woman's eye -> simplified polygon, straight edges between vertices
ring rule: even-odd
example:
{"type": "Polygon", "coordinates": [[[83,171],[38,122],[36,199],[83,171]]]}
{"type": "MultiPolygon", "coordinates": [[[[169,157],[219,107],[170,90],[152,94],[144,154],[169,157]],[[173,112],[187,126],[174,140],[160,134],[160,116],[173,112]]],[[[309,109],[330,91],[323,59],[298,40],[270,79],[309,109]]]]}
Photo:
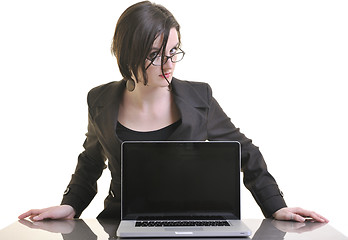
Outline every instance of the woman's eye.
{"type": "Polygon", "coordinates": [[[152,59],[156,58],[156,57],[158,54],[158,52],[153,52],[149,54],[148,59],[152,60],[152,59]]]}
{"type": "Polygon", "coordinates": [[[173,48],[172,50],[171,48],[170,55],[174,55],[177,51],[177,48],[173,48]]]}
{"type": "Polygon", "coordinates": [[[178,48],[176,46],[174,49],[173,47],[170,51],[170,55],[173,55],[178,52],[178,48]]]}

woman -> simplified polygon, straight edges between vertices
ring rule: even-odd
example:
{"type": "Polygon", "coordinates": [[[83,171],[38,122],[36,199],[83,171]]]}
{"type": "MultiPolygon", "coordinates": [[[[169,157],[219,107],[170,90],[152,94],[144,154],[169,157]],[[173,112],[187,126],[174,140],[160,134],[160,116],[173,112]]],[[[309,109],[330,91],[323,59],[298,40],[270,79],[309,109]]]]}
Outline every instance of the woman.
{"type": "Polygon", "coordinates": [[[293,220],[301,222],[305,221],[305,216],[321,222],[328,222],[325,218],[314,212],[298,208],[288,208],[274,179],[268,171],[259,149],[235,127],[212,96],[212,92],[208,84],[195,82],[182,81],[173,77],[175,66],[184,56],[184,51],[180,49],[180,26],[170,12],[162,6],[145,1],[136,4],[128,8],[121,16],[116,26],[112,47],[112,52],[117,58],[120,71],[124,79],[120,81],[109,83],[92,89],[88,95],[89,118],[87,138],[84,144],[85,151],[79,155],[77,167],[65,192],[61,205],[43,209],[34,209],[20,215],[20,219],[28,217],[35,221],[50,218],[54,219],[79,217],[83,211],[92,200],[97,191],[96,181],[101,175],[107,158],[112,177],[109,194],[104,203],[105,207],[98,217],[103,218],[111,217],[116,218],[120,216],[120,145],[123,140],[232,140],[239,141],[242,146],[242,169],[244,173],[244,184],[251,192],[266,217],[273,217],[280,220],[293,220]]]}

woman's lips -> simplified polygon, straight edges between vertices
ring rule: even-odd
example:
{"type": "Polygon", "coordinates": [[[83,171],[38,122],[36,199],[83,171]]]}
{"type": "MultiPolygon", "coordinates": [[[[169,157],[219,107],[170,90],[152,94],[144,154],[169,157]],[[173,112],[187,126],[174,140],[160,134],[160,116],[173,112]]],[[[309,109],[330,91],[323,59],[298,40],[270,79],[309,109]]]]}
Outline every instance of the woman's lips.
{"type": "Polygon", "coordinates": [[[168,79],[171,75],[171,73],[166,73],[163,75],[160,75],[160,77],[164,78],[165,75],[165,79],[166,77],[168,79]]]}

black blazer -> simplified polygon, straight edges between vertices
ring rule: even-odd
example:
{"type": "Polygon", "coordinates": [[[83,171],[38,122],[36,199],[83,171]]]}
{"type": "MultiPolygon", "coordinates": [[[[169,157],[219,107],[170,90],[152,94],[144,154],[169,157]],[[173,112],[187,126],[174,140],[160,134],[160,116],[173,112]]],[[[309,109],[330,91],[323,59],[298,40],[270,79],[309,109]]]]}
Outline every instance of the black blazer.
{"type": "MultiPolygon", "coordinates": [[[[204,83],[184,81],[173,78],[172,83],[172,93],[181,115],[181,124],[175,131],[168,140],[232,140],[241,142],[242,156],[242,170],[244,174],[244,184],[250,191],[266,217],[270,217],[275,211],[286,206],[285,202],[275,180],[267,170],[266,164],[258,148],[235,127],[216,101],[212,96],[212,91],[209,85],[204,83]]],[[[71,205],[76,211],[75,217],[79,217],[82,212],[89,204],[97,192],[97,181],[106,167],[106,159],[112,176],[109,194],[104,203],[105,210],[98,217],[112,217],[116,218],[120,216],[120,149],[121,141],[116,134],[116,127],[118,116],[119,105],[125,90],[125,80],[103,84],[91,90],[88,94],[88,130],[84,144],[85,151],[79,155],[76,169],[66,190],[61,204],[71,205]]]]}

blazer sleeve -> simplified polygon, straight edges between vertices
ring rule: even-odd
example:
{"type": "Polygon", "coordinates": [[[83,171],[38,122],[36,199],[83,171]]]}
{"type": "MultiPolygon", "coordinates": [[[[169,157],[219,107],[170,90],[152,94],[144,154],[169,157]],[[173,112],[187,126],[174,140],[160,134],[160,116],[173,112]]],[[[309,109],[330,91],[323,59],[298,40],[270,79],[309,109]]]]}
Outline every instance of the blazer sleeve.
{"type": "Polygon", "coordinates": [[[67,188],[64,193],[61,205],[69,205],[74,208],[76,213],[75,218],[79,217],[83,211],[89,204],[97,193],[97,182],[106,166],[105,162],[106,158],[105,154],[96,134],[95,127],[89,110],[88,119],[88,131],[86,134],[86,139],[83,145],[85,150],[78,156],[78,160],[77,165],[75,171],[67,188]]]}
{"type": "Polygon", "coordinates": [[[286,206],[282,193],[279,189],[275,180],[267,170],[267,166],[261,153],[258,147],[255,146],[250,139],[249,139],[236,128],[229,118],[224,112],[216,100],[212,97],[212,90],[208,84],[208,100],[209,106],[207,126],[208,138],[210,140],[228,140],[239,141],[241,144],[241,169],[243,173],[243,181],[245,186],[252,194],[257,203],[260,207],[265,217],[271,217],[274,212],[286,206]]]}

